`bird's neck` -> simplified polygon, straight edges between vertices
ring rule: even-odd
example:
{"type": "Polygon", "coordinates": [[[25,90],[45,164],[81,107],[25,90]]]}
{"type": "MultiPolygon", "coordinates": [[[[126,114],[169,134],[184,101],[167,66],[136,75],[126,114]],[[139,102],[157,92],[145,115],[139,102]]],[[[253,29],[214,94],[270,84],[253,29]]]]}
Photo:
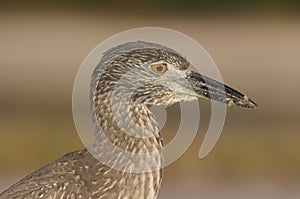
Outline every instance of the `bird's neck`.
{"type": "Polygon", "coordinates": [[[162,155],[161,151],[163,146],[162,136],[160,135],[158,126],[154,119],[149,109],[146,105],[136,103],[130,100],[122,100],[127,97],[123,95],[123,99],[111,100],[114,98],[112,91],[99,95],[92,108],[92,113],[94,116],[94,122],[96,126],[95,146],[97,153],[99,153],[103,156],[107,155],[106,160],[109,161],[121,161],[127,157],[129,162],[141,165],[141,160],[144,161],[148,159],[143,165],[147,165],[146,170],[155,170],[161,168],[162,162],[162,155]],[[148,156],[140,156],[138,155],[132,158],[133,154],[148,154],[148,156]],[[114,156],[115,154],[115,160],[112,160],[114,156]]]}

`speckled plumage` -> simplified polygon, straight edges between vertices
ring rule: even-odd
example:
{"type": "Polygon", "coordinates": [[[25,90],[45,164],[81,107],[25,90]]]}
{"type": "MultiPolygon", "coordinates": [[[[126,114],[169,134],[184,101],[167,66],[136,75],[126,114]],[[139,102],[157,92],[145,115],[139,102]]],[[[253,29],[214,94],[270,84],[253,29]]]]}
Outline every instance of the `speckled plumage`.
{"type": "Polygon", "coordinates": [[[247,107],[256,107],[255,103],[240,93],[226,86],[223,93],[219,83],[214,82],[204,76],[198,75],[188,70],[190,63],[178,53],[164,46],[140,41],[141,42],[130,42],[113,48],[104,53],[102,59],[95,69],[91,81],[91,109],[95,130],[95,143],[82,151],[76,151],[68,154],[34,172],[17,183],[1,194],[0,198],[56,198],[124,199],[153,199],[157,198],[162,178],[163,152],[163,140],[154,117],[148,108],[153,105],[169,106],[177,102],[195,100],[200,97],[209,98],[225,103],[231,103],[238,106],[247,107]],[[168,71],[164,74],[156,74],[150,69],[151,64],[162,62],[168,65],[168,71]],[[151,155],[133,157],[138,153],[146,153],[151,155]],[[213,87],[218,87],[215,91],[213,87]]]}

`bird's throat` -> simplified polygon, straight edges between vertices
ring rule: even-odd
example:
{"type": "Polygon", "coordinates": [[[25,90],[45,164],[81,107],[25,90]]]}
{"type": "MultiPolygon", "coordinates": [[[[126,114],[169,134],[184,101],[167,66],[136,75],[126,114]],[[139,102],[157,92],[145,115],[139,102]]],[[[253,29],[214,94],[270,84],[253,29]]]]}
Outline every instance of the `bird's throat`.
{"type": "Polygon", "coordinates": [[[106,93],[101,96],[99,96],[97,101],[93,104],[92,111],[94,117],[95,131],[95,143],[94,145],[97,151],[100,156],[105,156],[106,161],[113,162],[115,165],[123,161],[127,161],[127,164],[132,164],[148,171],[160,169],[162,166],[162,156],[163,140],[153,116],[148,107],[142,104],[135,104],[131,101],[118,100],[114,102],[107,99],[112,99],[111,93],[106,93]],[[146,154],[145,156],[140,154],[146,154]]]}

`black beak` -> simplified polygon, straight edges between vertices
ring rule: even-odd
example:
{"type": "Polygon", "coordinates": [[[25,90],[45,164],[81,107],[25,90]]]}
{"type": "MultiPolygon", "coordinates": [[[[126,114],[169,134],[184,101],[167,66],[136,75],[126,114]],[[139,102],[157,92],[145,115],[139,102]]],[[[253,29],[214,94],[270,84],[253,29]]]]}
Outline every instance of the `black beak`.
{"type": "Polygon", "coordinates": [[[259,106],[253,101],[245,95],[232,88],[229,87],[217,81],[193,71],[190,71],[190,72],[187,77],[187,79],[191,85],[194,91],[201,97],[214,100],[220,102],[227,104],[229,106],[235,106],[249,108],[254,108],[259,106]]]}

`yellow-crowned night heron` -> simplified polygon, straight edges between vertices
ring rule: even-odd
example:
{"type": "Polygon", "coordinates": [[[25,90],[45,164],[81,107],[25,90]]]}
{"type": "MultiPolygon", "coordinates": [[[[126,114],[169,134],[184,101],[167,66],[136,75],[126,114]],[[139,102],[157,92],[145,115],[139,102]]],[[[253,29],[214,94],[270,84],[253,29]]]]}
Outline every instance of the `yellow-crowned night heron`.
{"type": "Polygon", "coordinates": [[[188,69],[191,64],[182,56],[173,50],[161,45],[141,41],[126,43],[111,49],[104,53],[102,59],[94,71],[91,83],[91,97],[92,111],[96,132],[95,144],[88,149],[72,152],[45,166],[26,177],[0,194],[0,199],[15,198],[89,198],[93,199],[100,198],[152,199],[157,198],[162,178],[162,157],[161,153],[149,157],[151,164],[145,159],[124,160],[124,156],[118,155],[110,158],[110,147],[109,143],[132,154],[141,152],[148,153],[162,149],[163,141],[149,108],[154,105],[169,106],[177,102],[196,100],[200,98],[207,98],[231,105],[250,108],[256,107],[255,103],[247,97],[237,91],[214,80],[188,69]],[[120,161],[125,161],[127,167],[152,167],[151,163],[159,169],[142,172],[131,172],[131,170],[121,170],[110,167],[110,163],[116,165],[120,161]],[[137,130],[128,124],[132,123],[139,127],[148,126],[137,130]],[[120,116],[115,117],[113,107],[120,116]],[[103,156],[106,162],[99,161],[103,156]],[[121,127],[123,122],[127,130],[121,127]],[[94,151],[96,155],[91,155],[90,151],[94,151]],[[135,136],[143,134],[148,136],[135,136]]]}

